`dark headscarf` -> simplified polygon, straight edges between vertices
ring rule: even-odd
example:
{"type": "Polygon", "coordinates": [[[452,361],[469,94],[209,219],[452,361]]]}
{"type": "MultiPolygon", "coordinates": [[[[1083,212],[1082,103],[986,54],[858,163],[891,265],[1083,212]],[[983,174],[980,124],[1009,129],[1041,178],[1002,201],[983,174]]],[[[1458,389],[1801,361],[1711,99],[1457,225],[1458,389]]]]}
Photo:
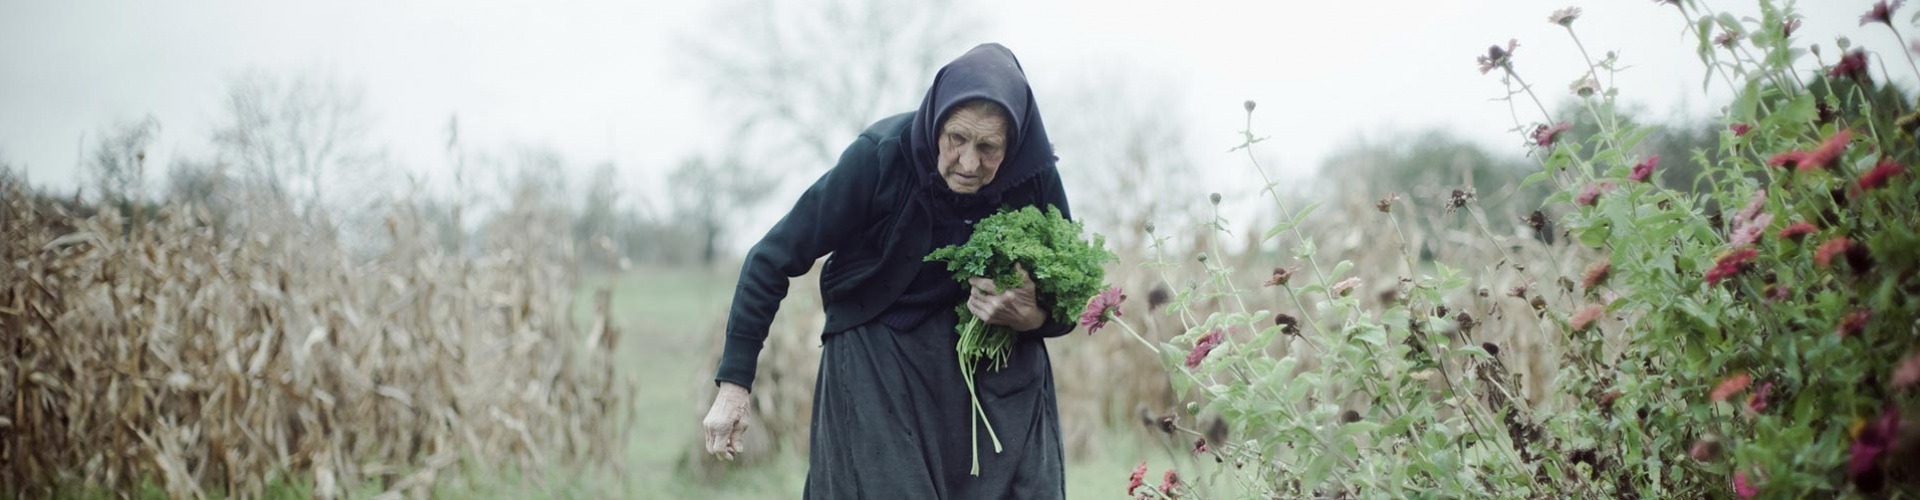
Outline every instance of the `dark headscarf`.
{"type": "Polygon", "coordinates": [[[995,42],[978,46],[946,65],[940,70],[913,119],[908,139],[909,155],[915,169],[921,173],[922,186],[937,198],[963,206],[998,205],[1002,195],[1010,189],[1053,167],[1056,160],[1023,69],[1011,51],[995,42]],[[973,99],[984,99],[998,104],[1009,114],[1010,122],[1004,158],[992,181],[971,195],[953,193],[939,174],[937,164],[939,129],[944,119],[960,104],[973,99]]]}

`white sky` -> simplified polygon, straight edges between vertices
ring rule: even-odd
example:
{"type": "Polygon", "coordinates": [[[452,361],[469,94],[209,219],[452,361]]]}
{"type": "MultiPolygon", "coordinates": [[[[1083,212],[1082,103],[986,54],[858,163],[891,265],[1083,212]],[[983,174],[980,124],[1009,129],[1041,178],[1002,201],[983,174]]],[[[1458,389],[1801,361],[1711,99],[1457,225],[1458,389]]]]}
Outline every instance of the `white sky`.
{"type": "MultiPolygon", "coordinates": [[[[151,164],[164,165],[175,154],[205,155],[227,78],[250,68],[282,73],[319,68],[361,85],[397,167],[428,178],[445,178],[444,133],[449,116],[459,115],[464,143],[478,149],[550,144],[580,168],[612,158],[634,191],[657,190],[675,160],[716,147],[726,124],[710,122],[706,88],[680,74],[673,38],[713,19],[702,1],[486,2],[471,1],[196,2],[0,0],[0,154],[38,183],[71,189],[77,181],[77,146],[113,122],[153,114],[165,126],[151,164]]],[[[1245,167],[1224,153],[1242,124],[1241,101],[1259,101],[1258,132],[1276,137],[1266,150],[1288,175],[1309,173],[1331,149],[1378,131],[1444,127],[1505,152],[1520,153],[1505,104],[1487,101],[1501,92],[1497,77],[1479,75],[1473,60],[1490,45],[1518,37],[1517,69],[1554,102],[1585,68],[1566,32],[1544,20],[1556,8],[1575,4],[1587,12],[1575,25],[1594,57],[1618,49],[1633,69],[1619,76],[1624,100],[1663,115],[1710,116],[1727,94],[1700,92],[1702,71],[1675,9],[1648,1],[1451,0],[1126,2],[1110,0],[994,0],[978,6],[988,15],[979,41],[999,41],[1015,51],[1029,70],[1044,114],[1051,94],[1093,62],[1121,60],[1179,84],[1196,158],[1212,180],[1225,183],[1245,167]]],[[[1904,85],[1915,79],[1898,57],[1904,49],[1884,28],[1855,27],[1867,0],[1805,1],[1801,43],[1821,43],[1832,61],[1834,34],[1846,34],[1887,59],[1884,66],[1904,85]]],[[[1751,3],[1717,0],[1714,6],[1757,15],[1751,3]]],[[[805,183],[828,166],[822,165],[790,182],[805,183]]],[[[1075,117],[1046,114],[1054,128],[1075,117]]]]}

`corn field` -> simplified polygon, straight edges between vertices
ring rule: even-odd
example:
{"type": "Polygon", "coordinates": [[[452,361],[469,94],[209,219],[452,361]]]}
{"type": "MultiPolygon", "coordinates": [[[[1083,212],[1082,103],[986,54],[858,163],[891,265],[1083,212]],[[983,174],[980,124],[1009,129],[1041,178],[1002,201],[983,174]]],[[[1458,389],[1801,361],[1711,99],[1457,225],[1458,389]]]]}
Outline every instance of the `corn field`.
{"type": "Polygon", "coordinates": [[[484,243],[476,256],[446,255],[402,204],[385,219],[388,246],[370,261],[351,257],[335,243],[303,233],[270,204],[247,208],[247,231],[221,235],[193,206],[163,206],[135,217],[27,196],[26,187],[0,181],[0,347],[0,495],[46,497],[76,483],[123,492],[148,483],[175,497],[259,497],[275,483],[311,484],[312,496],[424,496],[464,470],[520,469],[534,477],[555,467],[614,464],[624,438],[632,385],[617,375],[610,355],[618,339],[603,298],[592,326],[580,329],[571,315],[573,272],[570,249],[541,237],[543,213],[515,204],[506,220],[521,220],[525,231],[484,243]]]}

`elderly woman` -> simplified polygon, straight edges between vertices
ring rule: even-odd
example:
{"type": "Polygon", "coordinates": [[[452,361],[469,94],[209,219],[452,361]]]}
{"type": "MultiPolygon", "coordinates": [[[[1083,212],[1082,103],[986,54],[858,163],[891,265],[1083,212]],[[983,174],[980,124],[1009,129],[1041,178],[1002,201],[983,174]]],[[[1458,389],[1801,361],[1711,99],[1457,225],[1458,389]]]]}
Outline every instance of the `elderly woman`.
{"type": "Polygon", "coordinates": [[[985,277],[958,284],[942,263],[922,261],[934,249],[967,241],[974,222],[1003,208],[1056,206],[1067,215],[1068,206],[1051,146],[1023,71],[1012,52],[997,44],[984,44],[948,64],[938,74],[917,111],[879,120],[848,146],[836,166],[814,183],[745,257],[732,305],[716,381],[720,390],[704,423],[708,451],[729,460],[738,448],[759,352],[791,278],[807,273],[817,258],[830,255],[819,280],[826,318],[814,398],[806,498],[1063,498],[1063,462],[1054,385],[1044,339],[1067,334],[1075,325],[1049,320],[1048,308],[1076,305],[1038,303],[1032,282],[1000,293],[985,277]],[[970,399],[957,362],[956,305],[963,304],[988,323],[1007,326],[1020,333],[1008,364],[998,370],[981,369],[975,379],[986,414],[1005,447],[1000,453],[970,437],[970,399]],[[976,450],[981,460],[978,476],[968,473],[976,450]]]}

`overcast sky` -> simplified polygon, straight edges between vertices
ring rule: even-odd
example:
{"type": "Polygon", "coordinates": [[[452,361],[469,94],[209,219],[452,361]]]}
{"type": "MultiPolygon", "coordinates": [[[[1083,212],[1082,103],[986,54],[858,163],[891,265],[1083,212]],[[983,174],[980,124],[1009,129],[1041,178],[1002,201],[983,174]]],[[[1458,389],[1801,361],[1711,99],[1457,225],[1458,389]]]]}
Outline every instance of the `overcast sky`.
{"type": "MultiPolygon", "coordinates": [[[[481,147],[550,145],[580,166],[612,159],[635,191],[657,190],[673,161],[715,147],[725,124],[709,122],[707,89],[678,70],[676,36],[695,36],[716,18],[704,2],[615,1],[585,2],[367,1],[291,2],[225,1],[0,1],[0,155],[41,184],[71,188],[78,180],[77,148],[111,123],[151,114],[164,125],[154,164],[163,166],[175,154],[205,155],[227,78],[250,69],[286,73],[317,69],[361,85],[397,167],[427,178],[445,178],[442,150],[448,117],[459,115],[464,143],[481,147]]],[[[1125,2],[1109,0],[999,0],[976,5],[986,14],[977,41],[999,41],[1018,53],[1031,75],[1042,109],[1093,61],[1122,61],[1168,80],[1179,90],[1196,158],[1208,173],[1245,168],[1223,152],[1236,142],[1244,99],[1260,102],[1259,132],[1276,137],[1267,153],[1293,175],[1311,171],[1333,147],[1384,131],[1444,127],[1504,152],[1521,154],[1506,105],[1488,100],[1502,92],[1497,77],[1479,75],[1473,59],[1492,44],[1518,38],[1517,68],[1554,101],[1585,68],[1566,32],[1545,20],[1555,8],[1572,5],[1586,9],[1576,26],[1594,57],[1618,49],[1632,69],[1618,76],[1623,99],[1660,115],[1709,117],[1727,97],[1724,88],[1701,93],[1702,72],[1675,9],[1649,1],[1429,0],[1350,2],[1125,2]]],[[[1901,45],[1884,29],[1856,27],[1866,0],[1802,1],[1807,20],[1799,40],[1826,46],[1831,61],[1834,35],[1845,34],[1879,54],[1897,82],[1913,83],[1901,45]]],[[[1714,6],[1757,15],[1757,7],[1730,0],[1717,0],[1714,6]]],[[[1049,113],[1046,120],[1055,127],[1076,117],[1049,113]]]]}

